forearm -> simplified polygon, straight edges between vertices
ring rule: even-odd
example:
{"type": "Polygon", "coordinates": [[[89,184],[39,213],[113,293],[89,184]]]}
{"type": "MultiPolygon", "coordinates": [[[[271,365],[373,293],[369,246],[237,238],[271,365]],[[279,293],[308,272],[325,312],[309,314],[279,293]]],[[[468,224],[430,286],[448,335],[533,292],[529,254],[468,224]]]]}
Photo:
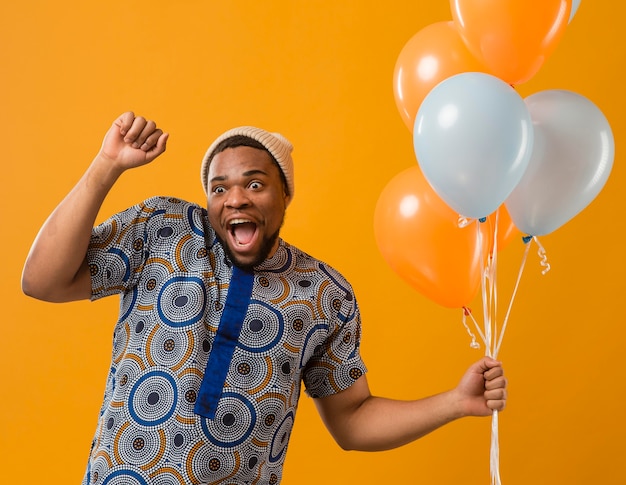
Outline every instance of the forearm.
{"type": "Polygon", "coordinates": [[[364,451],[378,451],[396,448],[416,440],[464,415],[461,404],[456,398],[453,390],[438,395],[414,401],[402,401],[372,396],[367,399],[352,413],[344,426],[334,428],[338,431],[334,438],[344,449],[364,451]]]}
{"type": "Polygon", "coordinates": [[[24,267],[22,278],[23,291],[30,296],[47,301],[63,301],[86,298],[90,296],[85,259],[93,226],[99,210],[106,196],[121,173],[99,154],[76,185],[49,217],[42,227],[32,246],[24,267]]]}
{"type": "Polygon", "coordinates": [[[315,399],[315,404],[326,426],[339,445],[345,449],[367,451],[374,451],[392,449],[416,440],[450,422],[466,416],[489,416],[496,410],[501,411],[506,405],[506,380],[500,363],[487,356],[469,367],[458,385],[452,390],[419,400],[403,401],[371,396],[365,374],[350,387],[336,394],[315,399]]]}

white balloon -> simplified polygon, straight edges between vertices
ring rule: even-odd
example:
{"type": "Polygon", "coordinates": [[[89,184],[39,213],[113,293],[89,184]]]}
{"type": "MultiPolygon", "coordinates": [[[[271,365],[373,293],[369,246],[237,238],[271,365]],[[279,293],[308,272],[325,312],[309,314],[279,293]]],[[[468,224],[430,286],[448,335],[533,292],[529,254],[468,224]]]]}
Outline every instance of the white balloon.
{"type": "Polygon", "coordinates": [[[505,203],[515,226],[524,233],[535,236],[548,234],[566,223],[586,207],[597,195],[605,184],[612,168],[614,156],[614,139],[609,123],[601,111],[591,101],[580,95],[566,90],[546,90],[525,98],[534,126],[534,147],[526,172],[505,203]]]}

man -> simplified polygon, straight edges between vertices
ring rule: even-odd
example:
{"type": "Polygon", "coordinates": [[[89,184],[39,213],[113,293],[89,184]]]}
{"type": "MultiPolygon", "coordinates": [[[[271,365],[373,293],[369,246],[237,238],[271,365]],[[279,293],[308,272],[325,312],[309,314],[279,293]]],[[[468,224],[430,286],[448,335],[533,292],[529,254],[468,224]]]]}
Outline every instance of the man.
{"type": "Polygon", "coordinates": [[[202,165],[202,181],[207,194],[207,209],[173,198],[153,197],[92,228],[106,194],[125,170],[147,164],[165,151],[168,137],[155,123],[129,112],[121,115],[107,132],[102,147],[80,181],[49,217],[36,239],[25,264],[22,283],[25,294],[52,302],[97,298],[116,293],[121,295],[120,315],[115,329],[111,370],[83,484],[201,484],[225,480],[229,483],[279,483],[302,382],[328,429],[342,449],[380,451],[404,445],[462,416],[486,416],[505,407],[506,383],[500,363],[485,357],[470,367],[454,390],[420,400],[400,401],[371,396],[359,351],[360,315],[352,287],[337,271],[283,241],[279,235],[285,211],[294,194],[292,147],[282,135],[247,126],[223,133],[209,148],[202,165]]]}

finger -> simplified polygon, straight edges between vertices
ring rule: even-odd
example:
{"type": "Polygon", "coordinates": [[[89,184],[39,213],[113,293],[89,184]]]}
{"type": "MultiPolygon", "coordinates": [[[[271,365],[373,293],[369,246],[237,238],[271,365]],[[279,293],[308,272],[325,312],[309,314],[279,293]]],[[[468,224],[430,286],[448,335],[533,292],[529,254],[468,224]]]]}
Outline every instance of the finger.
{"type": "Polygon", "coordinates": [[[508,394],[506,388],[502,387],[497,387],[499,388],[492,389],[488,389],[485,391],[483,395],[487,400],[492,399],[506,399],[508,394]]]}
{"type": "Polygon", "coordinates": [[[160,150],[160,153],[163,153],[166,149],[167,142],[169,138],[169,133],[163,133],[159,138],[157,142],[156,148],[160,150]]]}
{"type": "Polygon", "coordinates": [[[148,157],[152,160],[166,151],[166,146],[169,135],[168,133],[162,133],[159,137],[155,145],[148,149],[147,152],[148,157]]]}
{"type": "Polygon", "coordinates": [[[150,136],[156,134],[149,143],[147,143],[149,149],[155,144],[162,132],[160,129],[157,134],[156,122],[150,120],[146,120],[145,124],[142,130],[138,135],[133,143],[133,147],[138,148],[142,147],[147,141],[150,136]]]}
{"type": "MultiPolygon", "coordinates": [[[[163,134],[163,131],[160,129],[153,129],[147,136],[143,142],[140,146],[141,150],[148,151],[156,147],[160,138],[163,134]]],[[[139,144],[142,137],[146,135],[147,131],[145,129],[141,136],[137,139],[136,143],[139,144]]]]}
{"type": "Polygon", "coordinates": [[[487,381],[495,379],[504,375],[504,371],[502,367],[500,366],[496,366],[484,372],[483,375],[485,379],[487,381]]]}
{"type": "Polygon", "coordinates": [[[131,111],[124,113],[118,117],[114,124],[118,126],[122,136],[125,136],[128,131],[132,125],[133,121],[135,118],[134,113],[131,111]]]}
{"type": "Polygon", "coordinates": [[[507,381],[505,377],[504,376],[500,376],[496,378],[491,380],[485,381],[485,389],[488,390],[502,388],[506,388],[507,386],[507,381]]]}
{"type": "Polygon", "coordinates": [[[483,357],[478,361],[474,363],[472,367],[475,371],[483,374],[494,368],[501,367],[501,363],[498,361],[490,357],[483,357]]]}
{"type": "Polygon", "coordinates": [[[507,397],[507,393],[505,389],[496,389],[498,390],[486,391],[484,395],[486,402],[487,407],[493,410],[501,410],[505,408],[506,404],[507,397]]]}
{"type": "MultiPolygon", "coordinates": [[[[138,140],[138,138],[142,133],[148,122],[145,118],[140,116],[135,116],[131,124],[128,128],[124,138],[124,142],[135,145],[138,140]]],[[[141,145],[145,139],[145,137],[141,142],[137,147],[141,145]]]]}
{"type": "Polygon", "coordinates": [[[487,403],[487,407],[490,409],[497,411],[501,411],[505,409],[506,405],[506,401],[504,400],[488,400],[487,403]]]}

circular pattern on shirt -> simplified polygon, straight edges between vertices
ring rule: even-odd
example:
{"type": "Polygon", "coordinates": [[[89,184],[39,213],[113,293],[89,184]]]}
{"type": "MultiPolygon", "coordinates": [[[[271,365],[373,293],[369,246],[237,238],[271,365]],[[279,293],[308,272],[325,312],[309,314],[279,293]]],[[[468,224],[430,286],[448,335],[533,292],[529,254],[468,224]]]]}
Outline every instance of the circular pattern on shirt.
{"type": "Polygon", "coordinates": [[[302,280],[298,281],[298,285],[302,288],[308,288],[312,286],[312,281],[308,279],[300,279],[302,280]]]}
{"type": "Polygon", "coordinates": [[[307,368],[304,380],[307,391],[312,398],[315,398],[330,394],[328,382],[329,374],[332,378],[332,373],[335,367],[333,366],[318,366],[314,365],[307,368]]]}
{"type": "Polygon", "coordinates": [[[364,373],[363,368],[356,365],[350,366],[346,364],[337,368],[337,375],[334,376],[336,382],[345,383],[351,383],[359,379],[364,373]]]}
{"type": "Polygon", "coordinates": [[[235,451],[227,450],[222,451],[210,446],[199,446],[194,448],[188,457],[186,465],[186,469],[190,475],[191,483],[216,483],[222,479],[238,472],[241,467],[239,452],[235,451]]]}
{"type": "Polygon", "coordinates": [[[261,358],[255,354],[251,354],[236,348],[230,364],[227,380],[228,384],[239,389],[245,389],[247,393],[254,394],[264,388],[270,381],[273,374],[272,361],[270,357],[261,358]]]}
{"type": "Polygon", "coordinates": [[[165,211],[157,210],[151,214],[150,218],[158,218],[158,222],[150,223],[146,225],[148,245],[153,249],[160,246],[170,246],[174,238],[184,230],[184,226],[179,219],[164,216],[165,211]]]}
{"type": "Polygon", "coordinates": [[[302,344],[302,340],[305,338],[310,326],[315,320],[315,316],[310,305],[303,302],[296,301],[281,309],[284,316],[285,323],[288,329],[285,333],[286,340],[285,344],[290,347],[299,349],[302,344]]]}
{"type": "Polygon", "coordinates": [[[304,321],[300,318],[295,318],[292,320],[292,324],[291,328],[296,331],[299,332],[303,330],[304,326],[304,321]]]}
{"type": "Polygon", "coordinates": [[[144,247],[144,243],[143,239],[139,238],[137,238],[133,243],[132,248],[133,246],[133,250],[138,251],[142,251],[144,247]]]}
{"type": "Polygon", "coordinates": [[[122,321],[126,320],[135,309],[135,305],[137,301],[137,297],[138,293],[137,287],[133,287],[131,294],[131,298],[126,297],[121,300],[120,316],[118,321],[122,321]]]}
{"type": "Polygon", "coordinates": [[[206,257],[207,253],[205,248],[198,249],[197,241],[190,235],[182,237],[178,244],[176,246],[175,259],[181,271],[187,271],[190,266],[197,266],[197,261],[206,257]]]}
{"type": "Polygon", "coordinates": [[[102,482],[101,478],[111,471],[113,464],[108,452],[102,450],[91,456],[90,465],[90,481],[85,484],[87,485],[91,485],[94,483],[100,483],[102,482]]]}
{"type": "MultiPolygon", "coordinates": [[[[129,383],[134,382],[143,371],[145,368],[141,362],[136,359],[126,358],[122,360],[116,372],[116,388],[115,392],[121,393],[119,399],[124,399],[125,393],[129,383]]],[[[116,400],[116,394],[114,394],[112,399],[116,400]]]]}
{"type": "Polygon", "coordinates": [[[165,468],[160,468],[155,472],[150,475],[150,480],[151,485],[186,485],[185,479],[182,475],[176,468],[170,467],[163,467],[165,468]]]}
{"type": "Polygon", "coordinates": [[[190,206],[187,210],[187,220],[193,232],[194,233],[204,237],[204,233],[203,218],[207,217],[207,213],[206,209],[190,206]]]}
{"type": "Polygon", "coordinates": [[[333,318],[344,309],[344,316],[353,307],[352,303],[347,303],[346,294],[344,291],[340,290],[334,285],[327,285],[317,297],[317,299],[321,307],[321,311],[329,318],[333,318]]]}
{"type": "Polygon", "coordinates": [[[276,374],[279,380],[285,383],[283,384],[288,387],[290,383],[296,380],[291,378],[297,367],[296,361],[298,357],[294,355],[291,356],[287,355],[280,355],[276,361],[276,366],[277,370],[276,374]]]}
{"type": "Polygon", "coordinates": [[[203,281],[199,278],[195,277],[175,276],[167,281],[160,290],[157,301],[159,315],[163,322],[174,327],[182,327],[192,325],[199,321],[203,316],[206,304],[206,290],[203,281]]]}
{"type": "Polygon", "coordinates": [[[149,477],[147,477],[141,470],[125,465],[117,466],[111,470],[102,482],[102,485],[150,485],[149,477]]]}
{"type": "Polygon", "coordinates": [[[90,263],[89,266],[90,276],[93,277],[97,275],[99,270],[98,266],[96,264],[90,263]]]}
{"type": "Polygon", "coordinates": [[[170,278],[173,272],[173,268],[164,261],[157,258],[150,258],[143,268],[143,272],[141,280],[139,284],[143,286],[141,293],[141,303],[145,305],[153,305],[158,295],[158,292],[162,283],[170,278]]]}
{"type": "Polygon", "coordinates": [[[194,411],[195,403],[197,399],[197,391],[200,387],[202,379],[202,376],[195,372],[188,371],[177,377],[179,397],[179,405],[177,410],[178,416],[177,422],[178,421],[191,424],[195,422],[197,416],[194,411]]]}
{"type": "Polygon", "coordinates": [[[317,323],[308,329],[308,331],[301,345],[302,349],[301,354],[301,359],[299,363],[299,367],[304,367],[308,361],[316,352],[320,350],[320,346],[324,344],[329,332],[328,324],[322,323],[317,323]]]}
{"type": "Polygon", "coordinates": [[[103,224],[98,227],[97,233],[93,234],[91,240],[90,245],[99,248],[104,248],[117,236],[118,236],[123,227],[123,223],[120,228],[119,220],[112,220],[110,224],[103,224]]]}
{"type": "Polygon", "coordinates": [[[161,238],[167,238],[173,235],[174,234],[174,230],[172,227],[168,226],[162,226],[157,232],[157,236],[161,238]]]}
{"type": "Polygon", "coordinates": [[[128,407],[131,418],[137,423],[144,426],[154,426],[162,424],[168,420],[173,415],[178,399],[178,391],[175,379],[173,376],[163,370],[151,370],[142,375],[134,384],[129,394],[129,398],[128,407]]]}
{"type": "Polygon", "coordinates": [[[120,322],[116,326],[115,331],[113,336],[112,353],[112,358],[117,363],[126,349],[130,336],[130,327],[120,322]]]}
{"type": "Polygon", "coordinates": [[[164,430],[166,434],[167,446],[167,459],[171,464],[184,462],[186,455],[190,447],[198,440],[198,434],[192,426],[185,427],[174,422],[164,430]]]}
{"type": "Polygon", "coordinates": [[[269,454],[269,463],[275,463],[282,460],[286,449],[294,422],[294,415],[291,410],[283,419],[273,436],[271,442],[269,454]]]}
{"type": "Polygon", "coordinates": [[[249,438],[255,426],[257,417],[255,408],[253,404],[246,395],[230,391],[222,394],[218,408],[214,419],[210,420],[202,417],[201,424],[202,428],[207,439],[212,443],[217,446],[225,448],[232,448],[242,443],[249,438]]]}
{"type": "Polygon", "coordinates": [[[103,435],[115,435],[123,424],[127,422],[127,418],[123,412],[121,408],[109,406],[104,412],[101,421],[102,425],[100,430],[103,435]]]}
{"type": "Polygon", "coordinates": [[[146,347],[146,352],[148,359],[158,365],[162,365],[170,368],[174,368],[180,366],[188,359],[190,351],[190,347],[194,344],[193,337],[186,332],[173,332],[170,327],[161,326],[157,326],[148,339],[146,347]]]}
{"type": "Polygon", "coordinates": [[[136,465],[141,465],[147,463],[156,462],[160,456],[164,453],[166,444],[165,433],[161,430],[145,430],[130,426],[122,426],[120,432],[115,439],[116,456],[124,463],[136,465]]]}
{"type": "Polygon", "coordinates": [[[348,361],[353,358],[353,355],[357,346],[357,333],[352,331],[350,325],[346,324],[341,330],[339,335],[332,341],[331,345],[333,355],[342,361],[348,361]]]}
{"type": "Polygon", "coordinates": [[[270,273],[279,273],[286,272],[292,264],[293,256],[291,249],[280,239],[278,249],[271,258],[258,265],[257,270],[260,271],[270,273]]]}
{"type": "Polygon", "coordinates": [[[107,261],[106,272],[107,279],[111,279],[114,281],[121,281],[126,282],[129,280],[131,273],[130,262],[128,256],[118,249],[113,248],[108,251],[108,254],[113,255],[108,257],[107,261]]]}
{"type": "Polygon", "coordinates": [[[144,331],[146,328],[146,321],[143,317],[139,316],[139,318],[131,319],[129,323],[130,323],[131,328],[136,335],[141,335],[144,331]],[[133,320],[137,320],[136,322],[133,320]]]}
{"type": "Polygon", "coordinates": [[[267,446],[272,439],[278,426],[284,417],[288,407],[287,400],[284,396],[276,393],[267,393],[257,398],[259,411],[258,422],[255,434],[257,441],[261,441],[267,446]]]}
{"type": "Polygon", "coordinates": [[[276,346],[283,336],[284,328],[284,323],[282,314],[267,303],[257,300],[251,300],[246,317],[242,326],[239,338],[239,347],[251,352],[262,352],[267,351],[276,346]]]}
{"type": "Polygon", "coordinates": [[[263,299],[268,301],[273,300],[278,304],[288,296],[292,291],[287,280],[283,277],[269,273],[265,275],[261,275],[256,278],[257,283],[262,290],[263,299]]]}

